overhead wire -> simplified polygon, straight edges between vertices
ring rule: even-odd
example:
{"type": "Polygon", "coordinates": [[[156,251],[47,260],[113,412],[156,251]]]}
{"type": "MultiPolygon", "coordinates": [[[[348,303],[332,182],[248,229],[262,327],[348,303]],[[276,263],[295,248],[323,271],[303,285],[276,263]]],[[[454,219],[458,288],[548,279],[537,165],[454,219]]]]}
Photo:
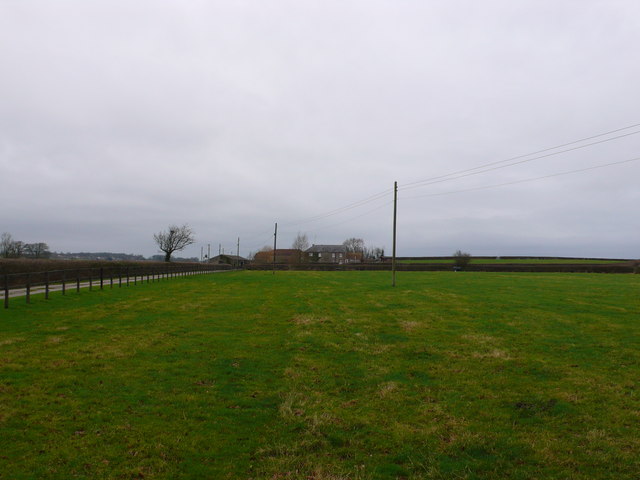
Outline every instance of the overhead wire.
{"type": "Polygon", "coordinates": [[[282,224],[283,227],[288,227],[305,224],[332,216],[337,215],[370,203],[380,199],[392,192],[392,189],[388,189],[363,199],[327,212],[293,222],[285,223],[282,224]]]}
{"type": "MultiPolygon", "coordinates": [[[[582,145],[577,145],[583,142],[631,129],[640,126],[640,122],[631,125],[557,145],[521,155],[498,161],[486,163],[475,167],[460,170],[443,175],[409,183],[399,186],[399,191],[424,187],[433,184],[457,179],[533,161],[589,147],[640,133],[640,130],[608,138],[582,145]],[[553,151],[572,145],[578,146],[558,151],[553,151]],[[505,165],[500,165],[508,162],[512,162],[505,165]],[[528,158],[533,155],[538,157],[528,158]],[[549,152],[544,155],[538,154],[549,152]]],[[[330,211],[300,220],[282,224],[285,228],[309,223],[333,216],[341,214],[383,198],[393,190],[388,189],[373,195],[330,211]]]]}
{"type": "MultiPolygon", "coordinates": [[[[640,123],[635,124],[546,148],[529,153],[464,169],[441,175],[403,184],[398,187],[399,192],[428,186],[434,184],[480,174],[578,150],[619,139],[639,134],[639,130],[592,142],[582,145],[578,144],[634,128],[639,127],[640,123]],[[570,148],[565,148],[573,145],[577,145],[570,148]]],[[[498,187],[587,171],[640,160],[640,156],[637,158],[615,162],[537,177],[459,190],[404,197],[408,199],[451,194],[498,187]]],[[[286,228],[310,223],[344,213],[382,199],[394,191],[390,188],[370,196],[329,211],[295,221],[281,224],[282,228],[286,228]]],[[[366,212],[333,224],[319,227],[320,230],[343,224],[353,220],[370,214],[392,203],[391,200],[366,212]]],[[[253,239],[263,234],[252,237],[253,239]]]]}
{"type": "Polygon", "coordinates": [[[385,202],[384,204],[360,214],[330,225],[325,225],[317,228],[314,230],[321,230],[343,224],[368,215],[377,211],[389,205],[393,204],[393,200],[385,202]]]}
{"type": "Polygon", "coordinates": [[[404,184],[398,187],[404,190],[419,188],[430,185],[488,172],[557,155],[585,148],[626,137],[639,134],[640,130],[632,132],[574,147],[554,152],[553,150],[582,142],[639,126],[640,123],[619,129],[585,138],[553,147],[499,161],[491,162],[474,167],[457,171],[442,175],[404,184]],[[531,158],[526,158],[543,152],[553,152],[541,155],[531,158]],[[499,165],[507,162],[512,162],[505,165],[499,165]]]}
{"type": "Polygon", "coordinates": [[[640,161],[640,157],[636,157],[630,159],[587,167],[579,169],[572,170],[536,177],[507,182],[464,189],[444,192],[440,192],[403,197],[401,198],[410,199],[446,195],[493,188],[517,184],[555,177],[583,172],[633,162],[640,161]]]}

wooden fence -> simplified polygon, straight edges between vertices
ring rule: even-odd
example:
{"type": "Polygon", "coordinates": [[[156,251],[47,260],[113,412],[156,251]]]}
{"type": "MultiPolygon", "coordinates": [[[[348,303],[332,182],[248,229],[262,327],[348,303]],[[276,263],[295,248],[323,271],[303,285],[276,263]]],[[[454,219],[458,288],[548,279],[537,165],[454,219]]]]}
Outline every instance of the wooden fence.
{"type": "Polygon", "coordinates": [[[135,285],[139,283],[148,283],[178,277],[232,269],[229,265],[197,264],[173,264],[169,263],[161,265],[154,264],[147,266],[143,265],[83,268],[21,273],[3,274],[4,309],[9,308],[9,301],[11,297],[24,296],[27,304],[31,302],[31,294],[44,293],[45,299],[49,299],[50,293],[57,290],[63,295],[74,288],[78,293],[81,288],[97,288],[101,289],[135,285]]]}

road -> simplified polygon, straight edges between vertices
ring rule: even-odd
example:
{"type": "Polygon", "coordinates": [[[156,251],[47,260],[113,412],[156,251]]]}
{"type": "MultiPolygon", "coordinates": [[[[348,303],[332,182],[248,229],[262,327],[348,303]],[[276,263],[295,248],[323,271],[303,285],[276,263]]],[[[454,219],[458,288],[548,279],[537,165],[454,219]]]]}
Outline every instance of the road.
{"type": "MultiPolygon", "coordinates": [[[[129,280],[129,285],[132,286],[136,284],[158,281],[171,275],[162,274],[160,275],[152,275],[141,277],[135,277],[131,276],[129,280]]],[[[80,290],[89,288],[96,289],[100,289],[100,280],[98,279],[91,282],[87,281],[81,281],[79,285],[80,290]]],[[[24,286],[23,288],[9,289],[9,298],[24,297],[27,295],[27,290],[24,286]]],[[[185,273],[181,273],[180,276],[186,276],[226,272],[234,270],[214,270],[212,271],[202,271],[185,273]]],[[[46,287],[42,285],[30,287],[30,295],[42,294],[46,293],[46,287]]],[[[65,292],[77,291],[78,287],[76,281],[66,281],[65,286],[65,292]]],[[[58,283],[49,285],[49,293],[62,291],[62,283],[58,283]]],[[[111,289],[111,280],[108,278],[103,281],[103,289],[111,289]]],[[[113,278],[113,288],[118,288],[120,284],[118,278],[113,278]]],[[[0,290],[0,302],[4,302],[5,294],[4,290],[0,290]]],[[[122,287],[127,287],[126,278],[122,278],[122,287]]]]}

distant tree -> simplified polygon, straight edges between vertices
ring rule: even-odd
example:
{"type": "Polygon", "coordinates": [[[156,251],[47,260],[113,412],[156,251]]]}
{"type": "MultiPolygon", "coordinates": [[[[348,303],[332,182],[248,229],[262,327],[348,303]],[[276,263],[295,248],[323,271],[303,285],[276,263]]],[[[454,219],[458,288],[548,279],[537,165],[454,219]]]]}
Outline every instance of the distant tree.
{"type": "Polygon", "coordinates": [[[15,243],[11,234],[5,231],[0,237],[0,256],[5,258],[9,258],[13,256],[14,247],[14,243],[15,243]]]}
{"type": "Polygon", "coordinates": [[[462,252],[461,250],[457,250],[453,255],[454,265],[457,267],[463,268],[469,264],[471,260],[471,254],[470,254],[466,252],[462,252]]]}
{"type": "Polygon", "coordinates": [[[306,234],[301,234],[299,231],[295,239],[292,244],[291,248],[294,249],[298,249],[304,251],[308,249],[309,247],[309,243],[308,238],[306,234]]]}
{"type": "Polygon", "coordinates": [[[0,256],[6,258],[19,258],[25,255],[25,243],[21,241],[14,240],[10,233],[4,232],[0,238],[0,256]]]}
{"type": "Polygon", "coordinates": [[[348,253],[363,253],[365,247],[363,239],[359,238],[348,238],[343,242],[343,246],[345,246],[348,253]]]}
{"type": "Polygon", "coordinates": [[[49,258],[51,253],[47,244],[42,242],[34,243],[25,244],[24,247],[25,255],[30,258],[37,258],[35,259],[44,258],[49,258]]]}
{"type": "Polygon", "coordinates": [[[379,260],[383,255],[384,257],[384,250],[383,248],[375,247],[365,247],[364,250],[363,255],[365,260],[379,260]]]}
{"type": "Polygon", "coordinates": [[[188,225],[185,224],[180,227],[173,225],[169,226],[168,230],[157,233],[153,235],[154,239],[158,246],[160,251],[165,253],[164,261],[169,263],[173,252],[182,250],[186,247],[194,243],[195,243],[194,232],[188,225]]]}
{"type": "Polygon", "coordinates": [[[15,241],[13,242],[12,253],[12,257],[16,258],[20,258],[24,256],[25,252],[25,243],[21,241],[15,241]]]}

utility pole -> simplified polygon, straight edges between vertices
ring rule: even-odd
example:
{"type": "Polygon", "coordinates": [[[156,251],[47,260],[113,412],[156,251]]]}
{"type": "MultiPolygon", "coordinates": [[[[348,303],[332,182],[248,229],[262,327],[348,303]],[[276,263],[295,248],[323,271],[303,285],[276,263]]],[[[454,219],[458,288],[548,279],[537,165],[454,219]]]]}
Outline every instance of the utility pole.
{"type": "Polygon", "coordinates": [[[222,250],[221,244],[219,244],[219,255],[221,255],[221,248],[222,250]]]}
{"type": "Polygon", "coordinates": [[[201,246],[201,254],[200,261],[203,262],[203,246],[201,246]]]}
{"type": "Polygon", "coordinates": [[[276,260],[276,256],[277,236],[277,222],[275,223],[274,240],[273,259],[273,273],[275,276],[276,260]]]}
{"type": "Polygon", "coordinates": [[[396,236],[397,214],[397,180],[394,183],[394,202],[393,225],[393,236],[392,259],[392,286],[395,287],[396,285],[396,236]]]}
{"type": "Polygon", "coordinates": [[[237,244],[237,252],[238,262],[239,260],[239,253],[240,241],[240,237],[238,237],[237,244]]]}
{"type": "Polygon", "coordinates": [[[208,244],[208,249],[207,260],[210,260],[210,244],[208,244]]]}

